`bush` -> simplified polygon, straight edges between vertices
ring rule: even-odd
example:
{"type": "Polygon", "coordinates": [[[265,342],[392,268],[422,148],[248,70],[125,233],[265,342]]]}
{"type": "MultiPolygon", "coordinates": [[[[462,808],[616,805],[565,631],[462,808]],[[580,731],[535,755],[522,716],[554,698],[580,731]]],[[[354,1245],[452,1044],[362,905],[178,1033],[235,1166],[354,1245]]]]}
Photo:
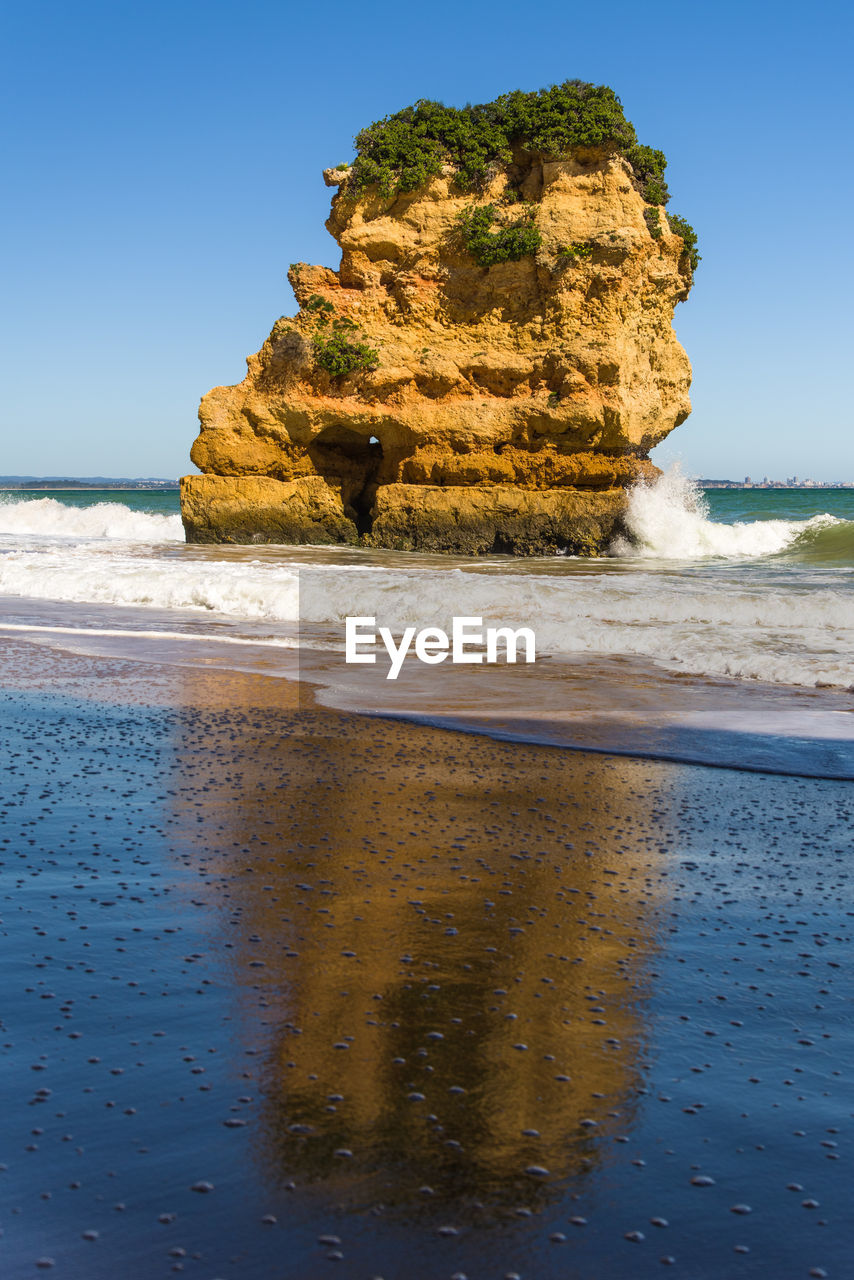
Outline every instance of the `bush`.
{"type": "Polygon", "coordinates": [[[516,261],[536,253],[542,242],[541,234],[533,224],[533,212],[528,212],[524,218],[509,225],[492,230],[497,216],[496,206],[491,204],[463,211],[457,220],[465,248],[480,266],[489,267],[501,262],[516,261]]]}
{"type": "Polygon", "coordinates": [[[344,327],[336,325],[329,334],[315,334],[313,341],[313,348],[316,365],[334,377],[338,377],[355,372],[370,372],[377,368],[379,363],[379,353],[365,342],[353,341],[344,327]]]}
{"type": "Polygon", "coordinates": [[[574,242],[569,245],[560,247],[557,251],[557,260],[562,265],[568,265],[571,263],[589,259],[592,254],[592,246],[581,242],[574,242]]]}
{"type": "Polygon", "coordinates": [[[660,210],[658,207],[647,207],[644,211],[644,218],[652,238],[657,240],[661,238],[662,234],[662,228],[660,210]]]}
{"type": "MultiPolygon", "coordinates": [[[[557,159],[583,148],[598,148],[622,156],[629,162],[636,187],[648,205],[647,223],[654,238],[661,237],[660,206],[666,206],[670,196],[665,178],[666,158],[663,152],[639,143],[633,126],[625,117],[620,99],[610,87],[573,80],[534,92],[512,91],[488,103],[456,109],[424,98],[360,131],[355,140],[357,154],[343,191],[352,198],[374,185],[386,197],[415,190],[441,173],[445,163],[454,166],[456,186],[466,191],[481,191],[496,168],[510,165],[515,147],[557,159]]],[[[472,229],[473,253],[484,266],[534,253],[540,242],[535,228],[525,221],[492,233],[487,225],[472,229]]],[[[686,250],[693,265],[699,261],[695,235],[685,222],[686,250]]]]}
{"type": "Polygon", "coordinates": [[[353,196],[375,183],[385,196],[414,190],[441,172],[443,163],[452,163],[457,169],[456,182],[465,190],[482,188],[493,165],[510,163],[514,145],[559,158],[580,147],[601,147],[630,157],[635,150],[643,153],[637,163],[650,167],[647,152],[664,160],[662,153],[639,147],[633,126],[626,119],[619,99],[612,89],[575,80],[534,92],[512,91],[491,102],[457,109],[424,99],[363,129],[354,140],[357,150],[348,185],[353,196]]]}
{"type": "Polygon", "coordinates": [[[302,310],[311,314],[315,315],[318,323],[322,325],[326,325],[330,314],[334,312],[334,305],[317,294],[312,294],[306,302],[302,305],[302,310]]]}
{"type": "Polygon", "coordinates": [[[669,192],[664,177],[667,160],[663,152],[644,145],[636,144],[625,153],[646,203],[653,205],[666,205],[669,199],[669,192]]]}
{"type": "Polygon", "coordinates": [[[698,251],[698,236],[693,227],[682,216],[675,214],[668,214],[668,221],[671,231],[682,238],[684,245],[684,252],[687,254],[692,272],[696,269],[701,257],[698,251]]]}
{"type": "Polygon", "coordinates": [[[365,342],[356,340],[357,325],[347,317],[334,316],[335,309],[332,303],[317,294],[312,294],[302,306],[302,311],[313,317],[317,326],[312,338],[312,346],[316,366],[337,377],[356,372],[369,372],[377,368],[379,363],[379,353],[365,342]]]}

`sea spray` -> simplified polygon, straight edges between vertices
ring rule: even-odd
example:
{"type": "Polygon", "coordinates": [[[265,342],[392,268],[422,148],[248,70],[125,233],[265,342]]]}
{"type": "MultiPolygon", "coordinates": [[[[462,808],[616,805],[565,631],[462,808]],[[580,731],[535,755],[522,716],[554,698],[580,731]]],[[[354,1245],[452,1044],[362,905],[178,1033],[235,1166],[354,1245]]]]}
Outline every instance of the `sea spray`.
{"type": "Polygon", "coordinates": [[[708,501],[696,483],[682,474],[680,467],[676,464],[655,481],[634,486],[629,493],[626,523],[629,536],[618,538],[611,547],[611,555],[651,558],[693,560],[708,558],[751,558],[775,555],[789,548],[806,534],[842,523],[832,516],[824,514],[803,520],[770,519],[728,524],[714,522],[710,519],[708,501]]]}

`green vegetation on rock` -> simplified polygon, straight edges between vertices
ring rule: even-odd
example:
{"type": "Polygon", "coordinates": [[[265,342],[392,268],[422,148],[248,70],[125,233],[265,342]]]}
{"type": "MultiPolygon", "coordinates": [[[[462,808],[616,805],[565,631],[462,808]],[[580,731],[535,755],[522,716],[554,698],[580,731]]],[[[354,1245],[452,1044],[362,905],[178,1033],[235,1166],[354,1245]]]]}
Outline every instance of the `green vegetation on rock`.
{"type": "MultiPolygon", "coordinates": [[[[687,255],[691,272],[695,271],[701,258],[697,248],[698,238],[696,231],[684,218],[679,215],[670,213],[667,217],[669,228],[671,232],[682,239],[684,244],[683,254],[687,255]]],[[[644,209],[644,217],[651,236],[656,240],[660,240],[664,233],[664,226],[662,222],[660,207],[654,206],[644,209]]]]}
{"type": "Polygon", "coordinates": [[[637,143],[624,153],[632,168],[635,177],[640,186],[644,198],[647,203],[654,206],[667,205],[669,198],[669,192],[664,177],[667,161],[663,152],[637,143]]]}
{"type": "Polygon", "coordinates": [[[574,242],[568,245],[562,246],[557,250],[557,260],[559,264],[563,266],[589,259],[592,254],[592,246],[582,242],[574,242]]]}
{"type": "Polygon", "coordinates": [[[414,190],[441,172],[445,162],[457,167],[457,184],[468,191],[483,187],[492,166],[510,164],[514,147],[554,157],[563,157],[580,148],[601,148],[624,155],[632,167],[641,190],[650,185],[649,203],[664,203],[668,195],[662,176],[666,162],[663,153],[638,144],[634,126],[625,117],[619,97],[608,86],[598,86],[575,80],[534,92],[512,91],[490,103],[454,108],[423,99],[363,129],[355,139],[357,154],[349,178],[354,195],[375,183],[385,195],[414,190]]]}
{"type": "Polygon", "coordinates": [[[318,327],[313,336],[312,342],[315,364],[335,378],[356,372],[371,372],[379,366],[379,352],[365,342],[356,340],[357,325],[346,317],[336,317],[330,322],[330,317],[335,310],[332,304],[317,294],[312,294],[301,310],[315,317],[318,327]]]}
{"type": "MultiPolygon", "coordinates": [[[[659,209],[670,200],[665,178],[666,158],[662,151],[639,143],[633,125],[626,119],[620,99],[610,87],[572,80],[537,91],[511,91],[488,103],[455,108],[425,98],[360,130],[355,140],[357,155],[349,170],[345,193],[354,198],[374,185],[386,197],[416,190],[452,164],[457,186],[464,191],[481,191],[496,170],[510,165],[519,150],[557,159],[584,149],[597,149],[624,157],[631,168],[636,187],[650,207],[645,216],[654,239],[662,234],[659,209]]],[[[481,265],[517,259],[535,252],[541,241],[529,218],[494,231],[483,215],[494,205],[470,212],[464,230],[470,250],[481,265]]],[[[692,270],[699,262],[696,233],[682,218],[670,219],[671,228],[684,239],[692,270]]]]}
{"type": "Polygon", "coordinates": [[[457,219],[462,239],[466,249],[480,266],[487,267],[503,262],[519,260],[536,252],[542,242],[541,234],[533,223],[534,210],[529,210],[524,217],[508,225],[493,229],[498,215],[494,204],[463,210],[457,219]]]}
{"type": "Polygon", "coordinates": [[[333,304],[324,299],[317,293],[311,295],[307,301],[301,306],[303,311],[316,316],[318,324],[325,325],[328,321],[329,315],[334,312],[334,308],[333,304]]]}
{"type": "Polygon", "coordinates": [[[657,206],[649,207],[644,210],[644,218],[651,235],[653,239],[660,239],[663,233],[660,210],[657,206]]]}
{"type": "Polygon", "coordinates": [[[698,251],[698,237],[696,231],[687,220],[679,215],[670,213],[667,218],[671,231],[682,238],[692,271],[696,270],[701,257],[698,251]]]}
{"type": "Polygon", "coordinates": [[[316,365],[334,377],[337,377],[356,372],[369,372],[377,368],[379,363],[379,353],[365,342],[353,341],[339,326],[334,326],[330,334],[316,334],[313,340],[313,347],[316,365]]]}

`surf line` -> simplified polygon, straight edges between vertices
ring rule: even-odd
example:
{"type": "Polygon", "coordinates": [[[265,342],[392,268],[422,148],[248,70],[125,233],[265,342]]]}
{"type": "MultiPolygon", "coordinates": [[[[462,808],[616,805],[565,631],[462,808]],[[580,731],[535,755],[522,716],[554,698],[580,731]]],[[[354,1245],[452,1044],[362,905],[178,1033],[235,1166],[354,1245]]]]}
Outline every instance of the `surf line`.
{"type": "Polygon", "coordinates": [[[130,629],[103,629],[46,625],[11,624],[0,621],[0,633],[9,631],[31,633],[59,634],[80,637],[109,637],[153,639],[183,640],[210,643],[262,647],[298,648],[297,641],[285,637],[256,639],[208,635],[192,632],[145,631],[130,629]]]}
{"type": "Polygon", "coordinates": [[[345,620],[345,662],[372,664],[377,662],[377,652],[361,651],[364,646],[376,648],[378,635],[391,661],[385,679],[396,680],[407,657],[413,652],[419,662],[430,665],[443,664],[448,658],[455,664],[497,663],[500,643],[504,646],[505,662],[512,664],[517,663],[520,647],[524,648],[524,662],[533,663],[536,659],[536,638],[532,628],[489,627],[484,630],[482,616],[453,616],[451,634],[439,627],[426,627],[417,632],[414,626],[405,627],[398,644],[390,628],[382,626],[375,632],[376,616],[348,616],[345,620]]]}

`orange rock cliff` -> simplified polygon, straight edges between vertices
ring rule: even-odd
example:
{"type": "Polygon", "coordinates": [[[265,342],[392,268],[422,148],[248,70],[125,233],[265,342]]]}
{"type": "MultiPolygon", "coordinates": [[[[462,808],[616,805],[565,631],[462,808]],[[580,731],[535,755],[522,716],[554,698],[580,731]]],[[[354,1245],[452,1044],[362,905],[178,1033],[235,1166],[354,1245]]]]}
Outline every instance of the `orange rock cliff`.
{"type": "Polygon", "coordinates": [[[647,453],[689,415],[690,364],[671,327],[675,304],[687,297],[694,275],[690,244],[669,225],[663,205],[651,205],[631,159],[611,145],[580,146],[559,157],[515,143],[474,190],[460,182],[459,168],[448,157],[411,191],[358,183],[358,165],[325,171],[326,184],[337,189],[326,226],[342,250],[339,270],[296,263],[288,274],[300,308],[296,317],[279,319],[238,386],[215,388],[203,398],[191,458],[202,473],[182,479],[182,513],[188,540],[203,542],[347,543],[408,550],[478,554],[600,553],[620,529],[629,485],[658,475],[647,453]],[[510,256],[489,250],[501,240],[510,256]]]}

